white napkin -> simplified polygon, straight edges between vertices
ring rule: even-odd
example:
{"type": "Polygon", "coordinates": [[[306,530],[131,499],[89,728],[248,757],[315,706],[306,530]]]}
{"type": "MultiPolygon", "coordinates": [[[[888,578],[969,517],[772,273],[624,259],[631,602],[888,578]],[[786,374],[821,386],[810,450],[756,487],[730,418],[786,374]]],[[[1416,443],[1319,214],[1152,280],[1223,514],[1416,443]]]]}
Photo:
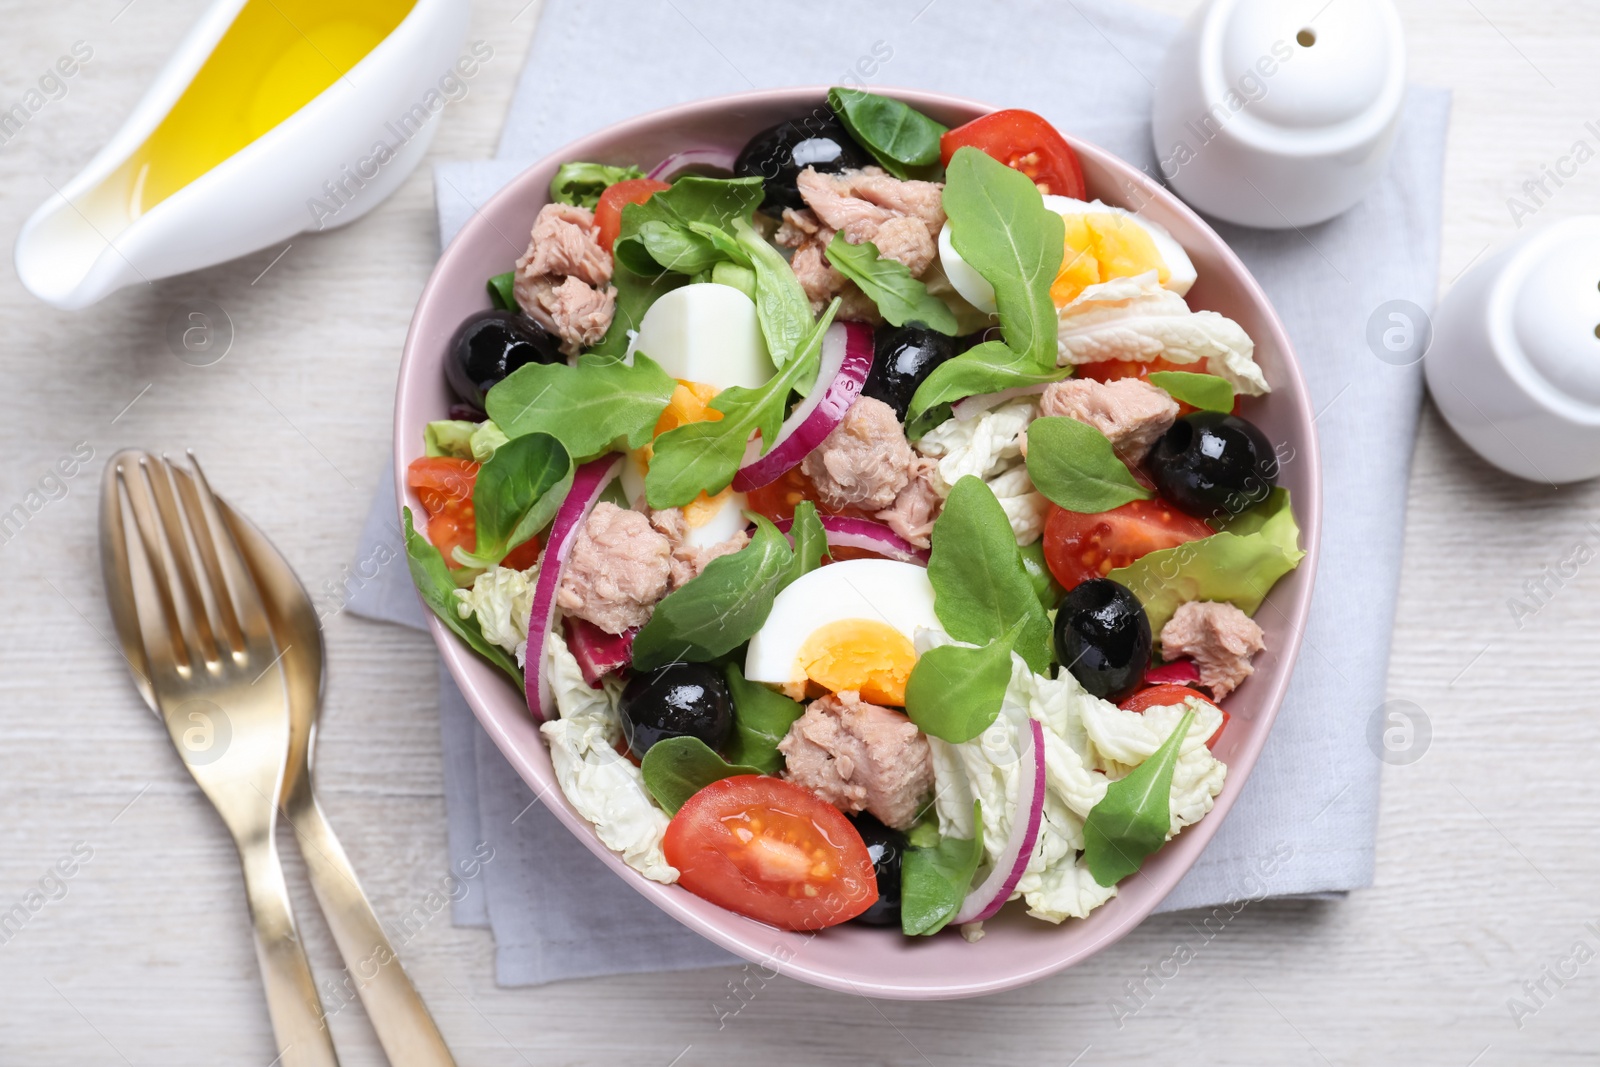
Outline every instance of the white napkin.
{"type": "MultiPolygon", "coordinates": [[[[1394,298],[1430,307],[1436,286],[1441,176],[1449,94],[1413,88],[1387,178],[1361,205],[1334,221],[1300,231],[1268,232],[1217,226],[1267,290],[1288,328],[1310,386],[1322,441],[1325,512],[1322,559],[1312,614],[1289,696],[1249,783],[1218,835],[1160,910],[1191,909],[1260,896],[1335,895],[1371,884],[1380,762],[1366,742],[1368,720],[1383,700],[1401,553],[1407,477],[1421,395],[1420,366],[1396,367],[1375,357],[1365,340],[1368,318],[1394,298]]],[[[935,89],[1028,109],[1156,174],[1149,133],[1151,87],[1176,24],[1171,19],[1105,0],[973,2],[934,0],[755,5],[724,0],[547,0],[495,161],[438,164],[435,171],[441,239],[447,243],[472,212],[530,161],[591,130],[660,106],[755,87],[846,82],[935,89]]],[[[452,859],[465,859],[481,840],[492,844],[496,857],[482,868],[486,891],[456,905],[455,921],[494,929],[500,984],[536,984],[570,977],[705,966],[732,959],[635,896],[546,813],[478,726],[453,683],[441,671],[441,715],[452,859]]],[[[421,613],[403,568],[387,567],[349,602],[355,612],[421,626],[421,613]]],[[[357,559],[395,538],[392,481],[383,480],[357,559]]]]}

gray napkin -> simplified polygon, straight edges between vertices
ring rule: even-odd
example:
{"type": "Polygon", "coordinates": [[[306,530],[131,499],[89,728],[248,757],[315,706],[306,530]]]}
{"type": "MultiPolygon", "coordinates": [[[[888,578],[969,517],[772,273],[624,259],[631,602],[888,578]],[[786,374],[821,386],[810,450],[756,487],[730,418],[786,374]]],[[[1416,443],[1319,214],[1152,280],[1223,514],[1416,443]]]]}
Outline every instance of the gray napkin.
{"type": "MultiPolygon", "coordinates": [[[[1290,693],[1248,786],[1218,835],[1160,910],[1189,909],[1262,896],[1328,896],[1371,885],[1380,761],[1367,742],[1369,720],[1383,702],[1402,543],[1407,477],[1421,395],[1421,369],[1378,359],[1367,343],[1368,321],[1387,302],[1402,298],[1427,309],[1435,292],[1447,92],[1413,88],[1388,176],[1376,191],[1344,217],[1300,231],[1269,232],[1217,227],[1268,290],[1294,341],[1320,417],[1326,520],[1316,597],[1290,693]]],[[[438,164],[434,172],[442,242],[528,162],[593,129],[655,107],[755,87],[839,83],[936,89],[1035,111],[1157,175],[1149,134],[1150,95],[1175,21],[1105,0],[975,2],[915,0],[869,5],[831,0],[795,7],[700,0],[547,0],[495,161],[438,164]]],[[[454,920],[493,928],[501,984],[536,984],[570,977],[703,966],[732,960],[633,895],[544,811],[483,733],[448,677],[441,676],[441,714],[452,858],[466,858],[479,840],[493,844],[496,858],[483,867],[486,892],[460,902],[454,920]]],[[[349,602],[354,612],[419,625],[421,616],[404,570],[388,567],[349,602]]],[[[395,496],[384,479],[357,559],[368,559],[376,538],[392,537],[395,496]]]]}

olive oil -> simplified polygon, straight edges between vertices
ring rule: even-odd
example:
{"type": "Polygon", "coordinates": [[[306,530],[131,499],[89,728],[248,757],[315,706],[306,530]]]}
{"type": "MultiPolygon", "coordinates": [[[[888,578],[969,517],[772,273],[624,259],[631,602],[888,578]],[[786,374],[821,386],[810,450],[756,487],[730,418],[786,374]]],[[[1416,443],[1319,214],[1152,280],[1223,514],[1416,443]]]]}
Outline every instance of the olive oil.
{"type": "Polygon", "coordinates": [[[414,6],[415,0],[248,0],[170,112],[106,185],[117,192],[128,223],[200,177],[284,121],[341,78],[397,27],[414,6]]]}

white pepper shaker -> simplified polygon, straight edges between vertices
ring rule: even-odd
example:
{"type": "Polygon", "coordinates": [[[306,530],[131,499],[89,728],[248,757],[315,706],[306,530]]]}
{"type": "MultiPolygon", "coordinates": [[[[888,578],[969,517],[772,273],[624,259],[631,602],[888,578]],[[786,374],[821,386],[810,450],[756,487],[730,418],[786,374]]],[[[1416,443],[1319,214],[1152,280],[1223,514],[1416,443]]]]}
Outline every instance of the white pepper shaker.
{"type": "Polygon", "coordinates": [[[1330,219],[1355,205],[1381,177],[1387,164],[1404,99],[1406,67],[1402,22],[1389,0],[1208,0],[1190,16],[1168,53],[1154,96],[1152,127],[1154,145],[1163,175],[1180,195],[1199,211],[1230,222],[1268,229],[1298,228],[1330,219]]]}

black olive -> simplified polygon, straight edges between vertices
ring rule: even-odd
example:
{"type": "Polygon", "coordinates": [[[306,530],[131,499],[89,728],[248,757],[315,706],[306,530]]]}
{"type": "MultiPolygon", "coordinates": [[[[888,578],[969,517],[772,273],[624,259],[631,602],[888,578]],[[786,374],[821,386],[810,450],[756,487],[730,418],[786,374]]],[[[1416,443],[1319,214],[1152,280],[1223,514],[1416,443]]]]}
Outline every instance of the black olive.
{"type": "Polygon", "coordinates": [[[559,341],[533,319],[516,311],[488,310],[471,315],[457,329],[451,339],[445,366],[448,385],[461,401],[481,410],[484,406],[484,394],[494,385],[522,366],[532,363],[548,364],[566,361],[559,349],[559,341]]]}
{"type": "Polygon", "coordinates": [[[912,398],[917,389],[937,366],[955,356],[958,350],[957,339],[943,335],[917,322],[911,322],[901,327],[883,326],[876,331],[874,361],[863,387],[862,395],[880,400],[894,409],[897,418],[904,422],[912,398]]]}
{"type": "Polygon", "coordinates": [[[1104,577],[1087,580],[1066,593],[1060,602],[1053,632],[1057,658],[1091,695],[1115,702],[1137,690],[1148,668],[1152,649],[1152,636],[1148,617],[1139,601],[1129,589],[1104,577]]]}
{"type": "Polygon", "coordinates": [[[1146,462],[1159,493],[1186,512],[1201,517],[1237,514],[1265,500],[1277,482],[1279,464],[1271,444],[1253,423],[1228,413],[1201,411],[1179,418],[1148,454],[1146,462]]]}
{"type": "Polygon", "coordinates": [[[714,750],[720,749],[728,739],[733,726],[733,705],[731,695],[720,672],[707,664],[675,663],[651,671],[635,673],[621,695],[620,710],[623,728],[631,753],[640,759],[656,742],[672,737],[695,736],[714,750]]]}
{"type": "Polygon", "coordinates": [[[819,108],[815,113],[780,123],[755,135],[742,149],[733,166],[737,177],[761,176],[765,195],[760,209],[773,216],[780,215],[784,208],[802,209],[806,206],[797,188],[797,177],[807,166],[828,173],[871,165],[873,161],[869,154],[853,140],[843,126],[824,108],[819,108]]]}
{"type": "Polygon", "coordinates": [[[901,870],[903,856],[908,847],[907,837],[899,831],[886,826],[873,816],[864,812],[849,817],[861,836],[873,863],[879,898],[854,920],[869,926],[901,926],[901,870]]]}

